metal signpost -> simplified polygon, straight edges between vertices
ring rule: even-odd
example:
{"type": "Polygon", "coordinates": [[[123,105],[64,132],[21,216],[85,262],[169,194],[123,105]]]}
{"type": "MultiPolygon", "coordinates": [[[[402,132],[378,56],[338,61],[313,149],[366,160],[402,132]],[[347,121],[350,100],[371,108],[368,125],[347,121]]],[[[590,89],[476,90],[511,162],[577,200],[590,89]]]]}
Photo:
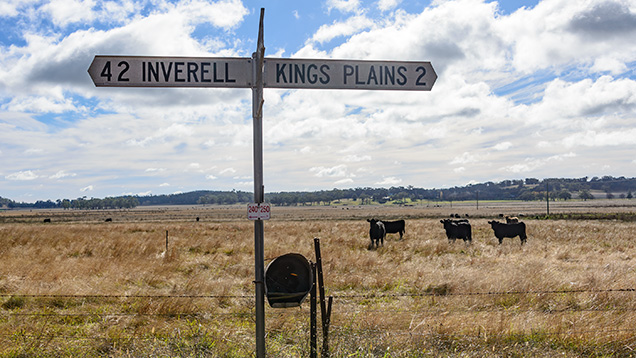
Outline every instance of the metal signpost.
{"type": "Polygon", "coordinates": [[[88,70],[89,74],[96,87],[171,87],[194,88],[252,88],[253,108],[254,203],[248,205],[248,219],[254,220],[255,272],[256,357],[265,357],[265,332],[264,297],[265,293],[264,272],[264,220],[270,219],[270,205],[264,202],[262,120],[263,98],[263,88],[314,89],[412,90],[430,92],[437,76],[430,62],[382,61],[264,58],[263,30],[264,8],[261,8],[257,48],[251,58],[175,57],[131,56],[95,56],[88,70]]]}

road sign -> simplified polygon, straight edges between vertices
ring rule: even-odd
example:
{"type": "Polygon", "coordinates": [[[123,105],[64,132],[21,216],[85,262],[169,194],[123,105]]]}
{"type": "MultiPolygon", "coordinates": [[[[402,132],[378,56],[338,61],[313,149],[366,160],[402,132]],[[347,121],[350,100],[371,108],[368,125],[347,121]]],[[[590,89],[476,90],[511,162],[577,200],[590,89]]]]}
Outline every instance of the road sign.
{"type": "Polygon", "coordinates": [[[275,88],[351,89],[370,90],[413,90],[430,91],[437,78],[436,74],[430,62],[367,61],[359,60],[294,59],[265,58],[264,71],[264,87],[275,88]]]}
{"type": "Polygon", "coordinates": [[[264,269],[264,229],[263,220],[269,219],[271,214],[270,204],[264,203],[263,168],[262,112],[264,87],[298,89],[306,88],[325,89],[398,90],[411,90],[430,91],[437,78],[436,74],[430,62],[366,61],[358,60],[296,59],[264,58],[263,28],[264,8],[261,8],[257,47],[252,58],[165,57],[137,56],[96,56],[87,70],[96,87],[209,87],[252,88],[254,152],[254,197],[256,203],[248,204],[248,219],[255,221],[254,232],[255,272],[255,311],[256,357],[265,358],[264,269]]]}
{"type": "Polygon", "coordinates": [[[269,220],[271,216],[271,207],[269,203],[250,203],[247,208],[248,218],[250,220],[269,220]]]}
{"type": "Polygon", "coordinates": [[[93,59],[88,71],[96,87],[215,87],[248,88],[252,87],[252,58],[224,58],[202,57],[161,57],[139,56],[98,56],[93,59]]]}
{"type": "MultiPolygon", "coordinates": [[[[430,91],[438,78],[430,62],[380,61],[264,58],[263,87],[269,88],[306,89],[350,89],[373,90],[411,90],[430,91]]],[[[125,56],[97,56],[93,59],[88,71],[96,87],[214,87],[247,88],[253,87],[253,73],[252,58],[177,57],[125,56]]]]}

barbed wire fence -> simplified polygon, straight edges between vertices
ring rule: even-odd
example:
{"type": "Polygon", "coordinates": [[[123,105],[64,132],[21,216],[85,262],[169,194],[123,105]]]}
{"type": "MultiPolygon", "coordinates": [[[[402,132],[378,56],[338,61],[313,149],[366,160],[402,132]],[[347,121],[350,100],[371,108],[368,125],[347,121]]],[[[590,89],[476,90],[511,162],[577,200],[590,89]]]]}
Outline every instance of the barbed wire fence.
{"type": "MultiPolygon", "coordinates": [[[[486,304],[467,306],[447,304],[441,305],[440,301],[446,299],[476,297],[480,298],[531,295],[622,294],[630,296],[636,292],[636,288],[611,288],[605,289],[522,290],[471,292],[436,292],[432,291],[396,293],[383,292],[351,293],[340,293],[331,296],[334,300],[332,324],[331,329],[335,339],[348,335],[359,336],[376,336],[382,339],[422,339],[433,337],[449,339],[493,339],[510,333],[488,331],[475,322],[471,330],[455,330],[451,327],[441,328],[433,324],[453,316],[467,315],[466,322],[475,321],[476,315],[494,316],[504,314],[512,316],[527,315],[592,314],[633,315],[636,310],[636,302],[633,297],[629,297],[633,304],[615,306],[607,304],[587,307],[575,306],[552,307],[548,306],[534,307],[509,306],[493,304],[486,304]],[[397,308],[386,302],[400,299],[421,300],[431,299],[438,301],[406,308],[397,308]],[[402,325],[380,324],[372,317],[386,317],[386,322],[399,321],[410,322],[402,325]],[[369,304],[376,301],[381,303],[369,304]]],[[[113,294],[20,294],[0,293],[1,308],[0,319],[5,323],[15,320],[50,320],[81,319],[106,322],[126,318],[159,317],[172,320],[192,320],[203,324],[217,320],[236,320],[254,323],[254,308],[241,312],[197,312],[197,308],[166,313],[144,312],[66,312],[62,309],[48,309],[44,311],[28,311],[24,302],[19,309],[12,308],[11,301],[28,299],[39,300],[167,300],[242,300],[248,308],[254,298],[250,295],[183,295],[113,294]]],[[[42,340],[46,341],[65,340],[88,341],[137,341],[140,345],[144,342],[180,338],[178,333],[174,335],[131,332],[119,336],[56,332],[38,332],[20,328],[16,331],[0,333],[0,340],[42,340]]],[[[636,336],[636,323],[626,327],[607,326],[590,328],[577,326],[570,329],[542,330],[541,335],[558,337],[591,335],[598,336],[627,335],[636,336]]],[[[298,330],[308,337],[309,325],[308,309],[267,309],[267,320],[295,315],[298,322],[306,317],[307,324],[301,324],[298,330]]],[[[271,327],[268,331],[268,337],[285,334],[285,328],[271,327]]],[[[246,354],[251,354],[252,347],[243,347],[246,354]]]]}

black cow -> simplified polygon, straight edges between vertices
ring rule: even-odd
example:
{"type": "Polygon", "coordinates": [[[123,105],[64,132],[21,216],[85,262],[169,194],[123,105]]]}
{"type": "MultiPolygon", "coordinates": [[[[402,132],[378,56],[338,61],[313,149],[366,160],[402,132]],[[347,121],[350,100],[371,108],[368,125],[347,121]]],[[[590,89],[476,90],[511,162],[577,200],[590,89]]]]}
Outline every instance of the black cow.
{"type": "Polygon", "coordinates": [[[113,221],[112,218],[107,218],[106,217],[105,222],[112,222],[113,221]]]}
{"type": "Polygon", "coordinates": [[[472,229],[470,224],[467,219],[456,220],[448,219],[444,219],[439,221],[443,224],[449,242],[453,242],[457,239],[461,239],[465,241],[464,242],[469,244],[472,243],[472,229]]]}
{"type": "Polygon", "coordinates": [[[380,243],[383,245],[384,239],[386,235],[386,231],[384,223],[375,219],[366,219],[370,224],[370,228],[369,232],[371,243],[368,249],[372,249],[375,242],[375,248],[379,247],[380,243]]]}
{"type": "Polygon", "coordinates": [[[45,223],[51,223],[51,219],[50,218],[46,218],[42,221],[45,223]]]}
{"type": "Polygon", "coordinates": [[[385,227],[386,233],[386,234],[393,233],[399,233],[400,237],[400,240],[402,240],[404,232],[405,232],[405,220],[398,220],[396,221],[382,221],[385,227]]]}
{"type": "Polygon", "coordinates": [[[504,223],[497,221],[489,221],[488,223],[490,224],[494,232],[494,234],[497,238],[501,245],[504,237],[512,238],[519,236],[521,241],[522,246],[526,241],[527,237],[526,232],[526,228],[525,223],[521,222],[515,223],[504,223]]]}

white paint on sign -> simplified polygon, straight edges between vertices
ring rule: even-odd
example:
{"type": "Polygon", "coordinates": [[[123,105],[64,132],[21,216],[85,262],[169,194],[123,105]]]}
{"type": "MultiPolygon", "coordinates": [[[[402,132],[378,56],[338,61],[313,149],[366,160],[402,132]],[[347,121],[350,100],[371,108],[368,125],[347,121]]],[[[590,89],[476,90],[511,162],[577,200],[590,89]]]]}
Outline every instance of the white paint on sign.
{"type": "Polygon", "coordinates": [[[254,203],[250,203],[247,208],[248,218],[250,220],[269,220],[271,216],[271,205],[268,203],[259,203],[261,204],[254,203]]]}
{"type": "Polygon", "coordinates": [[[252,67],[251,58],[224,58],[202,57],[162,57],[140,56],[96,56],[88,69],[90,75],[96,87],[215,87],[248,88],[252,86],[252,67]]]}
{"type": "Polygon", "coordinates": [[[437,78],[436,74],[430,62],[339,60],[313,59],[289,59],[265,58],[264,87],[277,88],[345,89],[384,90],[413,90],[430,91],[437,78]]]}

